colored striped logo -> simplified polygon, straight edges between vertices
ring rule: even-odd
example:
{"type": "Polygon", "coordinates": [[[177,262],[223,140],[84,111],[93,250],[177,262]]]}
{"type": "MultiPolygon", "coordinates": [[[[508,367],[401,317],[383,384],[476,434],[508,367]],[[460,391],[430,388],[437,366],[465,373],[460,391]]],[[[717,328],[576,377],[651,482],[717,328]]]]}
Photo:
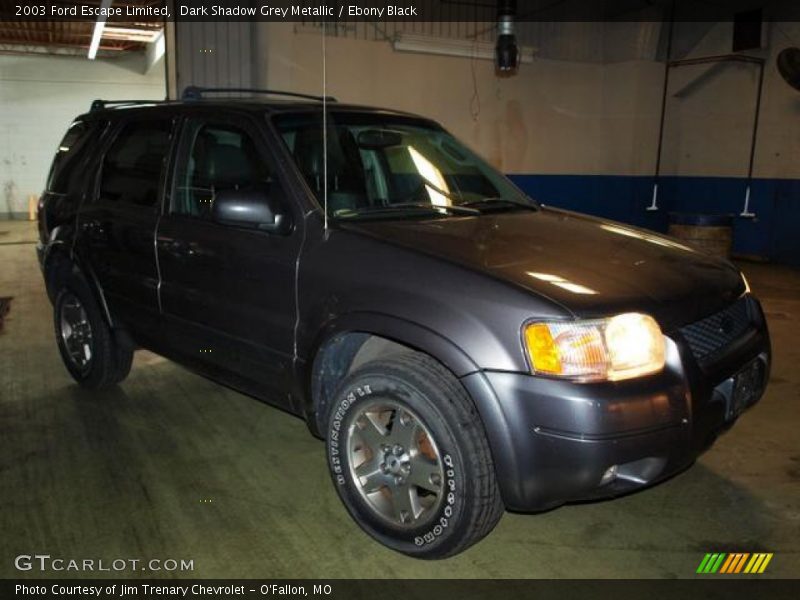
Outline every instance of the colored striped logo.
{"type": "Polygon", "coordinates": [[[697,574],[757,574],[764,573],[773,556],[773,553],[707,553],[696,570],[697,574]]]}

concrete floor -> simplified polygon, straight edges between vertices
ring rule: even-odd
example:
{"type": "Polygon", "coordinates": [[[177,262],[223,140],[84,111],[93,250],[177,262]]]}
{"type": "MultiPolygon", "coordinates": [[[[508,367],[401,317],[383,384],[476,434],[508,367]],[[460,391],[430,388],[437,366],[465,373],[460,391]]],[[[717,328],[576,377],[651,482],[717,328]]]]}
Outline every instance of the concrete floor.
{"type": "Polygon", "coordinates": [[[439,563],[413,560],[387,550],[361,532],[342,508],[327,475],[323,443],[311,438],[301,420],[219,386],[151,353],[139,352],[131,375],[118,389],[98,394],[83,391],[72,382],[60,361],[53,338],[51,314],[31,244],[35,230],[30,224],[0,222],[0,296],[15,296],[0,341],[0,577],[17,576],[12,559],[22,553],[43,553],[68,558],[193,558],[193,577],[271,577],[530,578],[691,577],[706,551],[775,552],[765,576],[800,577],[800,279],[798,271],[763,265],[744,264],[754,290],[762,299],[770,321],[775,353],[773,375],[766,397],[687,472],[655,488],[612,501],[567,506],[539,515],[506,514],[491,536],[462,555],[439,563]]]}

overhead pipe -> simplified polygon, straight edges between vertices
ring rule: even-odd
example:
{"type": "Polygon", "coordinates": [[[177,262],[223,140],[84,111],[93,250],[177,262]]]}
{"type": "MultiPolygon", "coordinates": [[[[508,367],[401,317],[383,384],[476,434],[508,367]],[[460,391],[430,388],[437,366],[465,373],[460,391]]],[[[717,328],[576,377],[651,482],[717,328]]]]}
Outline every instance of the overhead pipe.
{"type": "Polygon", "coordinates": [[[670,63],[672,50],[675,10],[675,0],[673,0],[670,13],[669,26],[667,36],[667,42],[662,97],[660,120],[654,180],[651,203],[646,209],[648,211],[658,211],[658,190],[660,174],[662,149],[663,143],[666,112],[666,107],[669,83],[670,67],[670,63]]]}

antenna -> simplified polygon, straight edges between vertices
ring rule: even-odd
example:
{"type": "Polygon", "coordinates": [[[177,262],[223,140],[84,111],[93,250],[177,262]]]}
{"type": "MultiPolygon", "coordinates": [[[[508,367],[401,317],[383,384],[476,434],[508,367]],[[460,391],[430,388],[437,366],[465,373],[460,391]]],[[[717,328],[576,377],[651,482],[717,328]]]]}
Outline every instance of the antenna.
{"type": "Polygon", "coordinates": [[[323,98],[322,102],[323,120],[323,182],[324,188],[323,192],[324,196],[323,204],[324,212],[324,229],[327,234],[328,228],[328,155],[327,132],[327,79],[326,56],[326,51],[327,23],[323,17],[322,44],[323,87],[323,98]]]}

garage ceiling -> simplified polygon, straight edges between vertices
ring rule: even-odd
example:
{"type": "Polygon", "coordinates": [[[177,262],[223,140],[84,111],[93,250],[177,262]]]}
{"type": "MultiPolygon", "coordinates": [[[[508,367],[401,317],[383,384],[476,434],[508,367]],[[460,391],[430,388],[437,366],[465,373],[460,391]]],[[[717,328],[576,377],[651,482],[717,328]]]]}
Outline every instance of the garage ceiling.
{"type": "MultiPolygon", "coordinates": [[[[95,20],[75,21],[57,20],[59,21],[0,21],[0,52],[30,54],[68,54],[81,55],[87,53],[94,29],[95,20]]],[[[144,51],[147,43],[155,40],[164,25],[161,21],[123,21],[110,19],[105,26],[98,53],[105,58],[123,53],[144,51]]],[[[113,4],[143,7],[160,4],[149,0],[118,0],[113,4]]],[[[0,6],[3,14],[14,14],[14,5],[19,4],[19,0],[0,0],[0,6]]],[[[57,4],[67,6],[73,5],[100,6],[100,0],[79,0],[74,2],[64,1],[57,4]]]]}

